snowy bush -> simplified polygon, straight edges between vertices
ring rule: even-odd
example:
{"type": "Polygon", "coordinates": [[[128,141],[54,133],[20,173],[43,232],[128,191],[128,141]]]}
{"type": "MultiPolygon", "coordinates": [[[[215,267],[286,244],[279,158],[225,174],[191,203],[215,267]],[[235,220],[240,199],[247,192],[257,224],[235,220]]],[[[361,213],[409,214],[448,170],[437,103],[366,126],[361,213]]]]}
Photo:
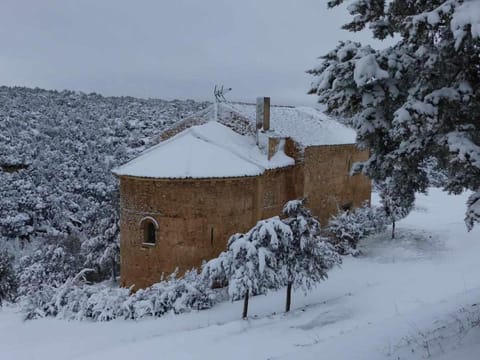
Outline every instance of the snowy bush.
{"type": "Polygon", "coordinates": [[[35,252],[20,259],[19,270],[19,286],[18,291],[20,296],[42,292],[44,288],[48,294],[51,288],[58,288],[70,278],[76,275],[81,268],[81,264],[78,257],[79,251],[79,240],[74,237],[70,237],[66,239],[51,239],[50,244],[39,247],[35,252]]]}
{"type": "Polygon", "coordinates": [[[366,204],[365,205],[352,211],[343,211],[330,219],[327,226],[327,230],[333,237],[333,242],[337,251],[342,255],[349,254],[358,255],[357,245],[359,240],[371,234],[377,233],[385,230],[387,222],[383,209],[376,207],[371,207],[366,204]]]}
{"type": "Polygon", "coordinates": [[[103,283],[92,285],[87,285],[84,281],[85,271],[81,271],[77,276],[70,278],[63,284],[57,287],[51,286],[45,286],[36,293],[31,293],[20,298],[20,305],[26,319],[32,319],[49,316],[72,320],[83,320],[90,319],[98,321],[106,321],[114,319],[118,317],[125,317],[125,303],[129,300],[130,290],[128,289],[112,287],[103,283]]]}
{"type": "Polygon", "coordinates": [[[16,298],[17,284],[17,279],[13,267],[13,257],[10,253],[5,250],[0,249],[0,304],[1,306],[3,301],[12,301],[16,298]]]}
{"type": "Polygon", "coordinates": [[[74,320],[81,320],[108,321],[116,318],[133,319],[139,319],[149,316],[158,317],[170,312],[177,314],[195,310],[211,308],[219,299],[218,291],[212,290],[199,274],[193,270],[188,272],[182,277],[178,277],[176,272],[165,280],[151,286],[133,293],[129,289],[112,287],[111,282],[107,282],[91,285],[85,283],[86,274],[91,270],[87,269],[58,286],[43,286],[39,291],[22,296],[20,303],[27,319],[49,316],[74,320]]]}

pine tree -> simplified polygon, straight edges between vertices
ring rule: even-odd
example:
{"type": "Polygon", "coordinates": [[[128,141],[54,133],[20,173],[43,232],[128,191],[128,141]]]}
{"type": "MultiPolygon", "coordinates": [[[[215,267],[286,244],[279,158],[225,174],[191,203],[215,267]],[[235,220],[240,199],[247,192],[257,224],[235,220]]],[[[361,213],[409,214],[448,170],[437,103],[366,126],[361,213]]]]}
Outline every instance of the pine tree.
{"type": "MultiPolygon", "coordinates": [[[[402,184],[406,199],[413,199],[416,191],[425,191],[430,182],[424,164],[433,158],[446,175],[444,189],[454,193],[459,193],[466,189],[474,191],[467,204],[466,222],[469,229],[480,219],[478,201],[480,190],[480,128],[478,120],[480,113],[480,36],[480,2],[471,0],[421,0],[415,1],[393,0],[350,0],[348,8],[354,19],[343,27],[351,31],[359,31],[368,26],[378,40],[394,35],[399,39],[394,45],[381,50],[349,41],[341,42],[336,49],[323,56],[321,64],[308,72],[317,78],[309,93],[317,94],[320,102],[326,104],[329,113],[345,118],[357,130],[359,146],[371,148],[371,156],[367,161],[355,167],[355,171],[362,171],[380,183],[391,177],[396,184],[402,184]],[[401,181],[395,178],[401,174],[401,181]]],[[[327,3],[333,8],[345,1],[333,0],[327,3]]]]}
{"type": "Polygon", "coordinates": [[[81,253],[85,259],[84,263],[84,267],[96,269],[96,274],[98,279],[103,279],[110,275],[113,281],[115,281],[119,265],[119,207],[119,193],[116,191],[108,194],[105,200],[101,203],[102,205],[95,214],[95,220],[93,225],[96,235],[82,242],[81,249],[81,253]]]}
{"type": "Polygon", "coordinates": [[[283,212],[286,217],[283,221],[291,228],[292,234],[291,241],[284,243],[277,253],[279,260],[285,268],[286,276],[286,285],[287,287],[285,312],[290,311],[291,303],[291,296],[292,288],[301,288],[306,292],[312,288],[315,284],[327,278],[327,271],[337,264],[341,264],[341,259],[332,245],[320,237],[320,223],[313,216],[309,210],[304,207],[303,200],[294,200],[286,203],[284,207],[283,212]]]}
{"type": "Polygon", "coordinates": [[[379,191],[381,205],[387,221],[392,224],[391,238],[394,239],[395,237],[396,222],[407,216],[413,207],[414,198],[410,192],[403,190],[402,182],[398,183],[396,182],[402,179],[401,175],[397,175],[399,176],[387,178],[384,182],[377,184],[377,188],[379,191]]]}
{"type": "Polygon", "coordinates": [[[280,288],[284,282],[284,274],[280,273],[281,265],[277,259],[276,254],[281,244],[288,243],[292,237],[292,233],[289,227],[282,222],[277,216],[266,220],[259,221],[250,231],[245,234],[237,234],[231,237],[228,246],[228,250],[231,254],[231,267],[229,279],[228,292],[232,299],[244,298],[244,304],[242,316],[245,319],[248,315],[248,308],[249,296],[265,293],[269,289],[273,289],[280,288]]]}
{"type": "Polygon", "coordinates": [[[259,221],[251,230],[244,234],[235,234],[228,240],[228,249],[217,258],[211,260],[203,266],[202,277],[209,279],[210,284],[217,282],[228,281],[228,294],[232,300],[244,299],[242,318],[246,318],[248,314],[249,297],[254,295],[263,294],[269,289],[279,289],[285,282],[284,272],[282,272],[282,264],[277,257],[278,251],[291,241],[292,233],[289,226],[284,223],[277,216],[269,219],[259,221]]]}

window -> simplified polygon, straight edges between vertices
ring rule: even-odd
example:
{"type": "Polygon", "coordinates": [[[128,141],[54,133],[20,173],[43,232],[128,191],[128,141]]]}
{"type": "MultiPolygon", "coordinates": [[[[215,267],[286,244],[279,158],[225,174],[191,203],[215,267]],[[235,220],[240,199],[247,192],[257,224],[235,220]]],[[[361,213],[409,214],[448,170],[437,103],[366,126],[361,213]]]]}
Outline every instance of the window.
{"type": "Polygon", "coordinates": [[[149,218],[144,218],[141,222],[141,227],[143,231],[143,243],[145,244],[152,245],[156,244],[157,234],[158,228],[158,224],[153,218],[147,217],[149,218]]]}
{"type": "Polygon", "coordinates": [[[349,202],[345,202],[347,203],[342,204],[341,209],[344,211],[349,211],[351,210],[353,205],[351,201],[349,202]]]}

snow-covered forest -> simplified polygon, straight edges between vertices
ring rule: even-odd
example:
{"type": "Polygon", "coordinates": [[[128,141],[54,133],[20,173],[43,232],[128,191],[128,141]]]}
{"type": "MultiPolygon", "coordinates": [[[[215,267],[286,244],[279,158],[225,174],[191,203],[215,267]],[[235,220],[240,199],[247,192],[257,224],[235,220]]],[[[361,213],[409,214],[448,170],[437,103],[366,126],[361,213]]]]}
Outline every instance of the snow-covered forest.
{"type": "Polygon", "coordinates": [[[18,276],[20,288],[24,290],[35,282],[48,281],[59,284],[83,268],[93,268],[97,281],[109,276],[116,267],[118,228],[117,220],[118,204],[118,181],[111,173],[112,168],[127,161],[156,141],[156,137],[164,127],[209,105],[192,101],[171,101],[138,99],[129,97],[104,97],[99,95],[67,91],[52,91],[15,87],[0,87],[0,251],[7,251],[14,256],[14,268],[23,270],[18,276]]]}

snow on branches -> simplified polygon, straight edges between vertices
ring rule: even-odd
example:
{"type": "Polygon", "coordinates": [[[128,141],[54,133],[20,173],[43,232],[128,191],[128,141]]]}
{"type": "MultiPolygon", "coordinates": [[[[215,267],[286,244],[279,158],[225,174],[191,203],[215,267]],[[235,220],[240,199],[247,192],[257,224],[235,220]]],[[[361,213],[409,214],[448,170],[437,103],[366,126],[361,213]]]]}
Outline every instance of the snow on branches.
{"type": "MultiPolygon", "coordinates": [[[[350,0],[348,8],[354,20],[344,27],[354,32],[369,27],[377,39],[395,35],[398,40],[392,45],[380,51],[351,41],[342,42],[332,51],[321,58],[321,64],[308,72],[316,78],[311,87],[310,93],[317,95],[319,102],[326,104],[329,113],[343,118],[357,130],[357,140],[360,146],[370,148],[371,156],[366,162],[356,165],[355,170],[362,171],[376,181],[383,182],[390,178],[397,184],[401,184],[406,198],[411,199],[417,191],[424,192],[430,184],[427,171],[423,165],[433,159],[446,178],[441,183],[448,192],[459,193],[466,189],[476,192],[480,191],[480,129],[478,120],[480,111],[480,2],[475,0],[426,0],[406,2],[402,0],[350,0]]],[[[480,218],[475,201],[468,201],[466,222],[470,229],[480,218]]],[[[344,0],[329,1],[330,8],[342,4],[344,0]]]]}
{"type": "Polygon", "coordinates": [[[384,208],[371,207],[366,204],[365,205],[352,211],[343,211],[331,218],[328,223],[327,230],[333,237],[331,240],[335,246],[336,251],[340,254],[345,255],[349,254],[354,255],[358,255],[357,245],[360,240],[371,234],[378,233],[384,231],[386,227],[387,221],[384,208]]]}
{"type": "Polygon", "coordinates": [[[278,289],[284,285],[285,274],[282,270],[282,264],[277,254],[292,240],[292,232],[289,226],[282,222],[278,216],[268,219],[259,221],[251,230],[244,234],[235,234],[228,240],[228,249],[217,258],[210,261],[203,265],[202,275],[212,284],[216,283],[221,279],[228,282],[228,295],[233,300],[244,299],[243,318],[247,317],[249,296],[266,293],[270,289],[278,289]]]}
{"type": "Polygon", "coordinates": [[[283,223],[277,216],[273,218],[260,221],[252,229],[245,234],[238,234],[234,235],[230,238],[227,252],[231,255],[228,283],[228,292],[231,298],[235,300],[243,298],[247,292],[253,295],[265,293],[269,289],[274,289],[282,286],[282,278],[278,271],[280,265],[276,256],[276,252],[284,243],[288,242],[292,235],[290,228],[283,223]]]}
{"type": "MultiPolygon", "coordinates": [[[[75,273],[86,267],[95,269],[95,273],[87,276],[100,280],[114,276],[118,267],[118,216],[117,211],[118,181],[111,173],[112,168],[129,160],[154,143],[159,131],[186,116],[206,107],[208,103],[197,103],[191,100],[183,101],[144,100],[127,97],[104,97],[99,95],[68,91],[56,91],[0,86],[0,182],[0,236],[11,248],[16,247],[12,254],[19,260],[23,254],[33,256],[37,249],[43,254],[52,241],[62,242],[73,236],[79,240],[80,251],[74,255],[79,259],[75,273]]],[[[23,271],[34,271],[30,266],[14,268],[23,285],[28,281],[28,275],[22,276],[23,271]]],[[[72,275],[68,271],[63,280],[72,275]]]]}
{"type": "Polygon", "coordinates": [[[287,289],[286,308],[287,313],[290,309],[291,301],[291,289],[301,288],[305,293],[318,283],[328,277],[326,272],[334,266],[341,264],[341,258],[327,239],[320,236],[320,225],[318,221],[304,205],[302,200],[294,200],[286,203],[282,211],[286,217],[283,221],[291,228],[292,234],[289,242],[284,244],[285,247],[278,255],[285,271],[287,289]]]}
{"type": "Polygon", "coordinates": [[[137,319],[149,316],[158,317],[168,313],[178,314],[195,310],[200,310],[209,308],[219,301],[219,294],[208,286],[196,271],[189,271],[182,277],[178,277],[176,271],[164,280],[148,288],[139,290],[133,294],[130,289],[114,287],[111,282],[105,282],[92,285],[85,283],[85,275],[89,270],[87,269],[72,277],[58,287],[52,286],[45,286],[42,291],[30,294],[22,297],[20,303],[26,318],[31,319],[48,316],[74,320],[83,320],[108,321],[116,318],[137,319]]]}
{"type": "Polygon", "coordinates": [[[243,317],[247,317],[248,305],[248,296],[262,294],[269,290],[287,286],[287,296],[286,311],[290,311],[291,295],[292,289],[301,288],[306,292],[319,282],[326,279],[328,270],[341,261],[333,246],[320,236],[320,224],[303,205],[303,201],[296,200],[286,203],[283,211],[286,218],[282,220],[278,217],[259,221],[251,230],[244,234],[235,234],[229,239],[228,249],[217,258],[209,261],[203,267],[202,275],[212,284],[223,281],[228,283],[228,294],[232,300],[244,299],[244,310],[243,317]]]}

